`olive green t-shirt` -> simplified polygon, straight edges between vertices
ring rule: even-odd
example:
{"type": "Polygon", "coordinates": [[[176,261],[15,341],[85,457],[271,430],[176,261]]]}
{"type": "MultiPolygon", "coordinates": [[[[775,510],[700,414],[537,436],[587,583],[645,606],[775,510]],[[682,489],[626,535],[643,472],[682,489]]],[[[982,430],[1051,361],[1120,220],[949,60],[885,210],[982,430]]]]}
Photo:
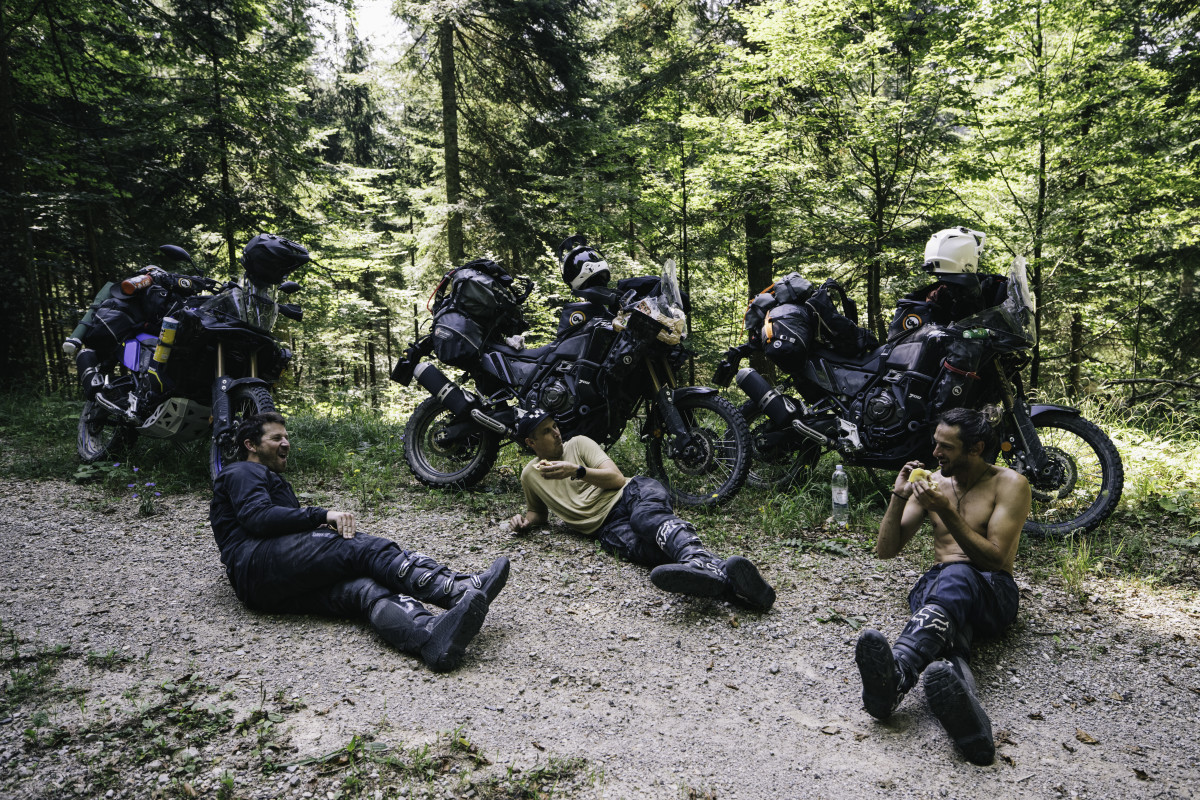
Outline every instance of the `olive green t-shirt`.
{"type": "MultiPolygon", "coordinates": [[[[535,466],[539,459],[534,458],[522,469],[521,480],[528,509],[540,513],[550,510],[571,527],[585,534],[593,533],[600,527],[623,493],[623,489],[615,490],[599,488],[585,481],[571,478],[554,480],[543,478],[535,466]]],[[[589,468],[597,468],[610,459],[603,449],[593,440],[585,436],[576,436],[565,443],[562,460],[589,468]]]]}

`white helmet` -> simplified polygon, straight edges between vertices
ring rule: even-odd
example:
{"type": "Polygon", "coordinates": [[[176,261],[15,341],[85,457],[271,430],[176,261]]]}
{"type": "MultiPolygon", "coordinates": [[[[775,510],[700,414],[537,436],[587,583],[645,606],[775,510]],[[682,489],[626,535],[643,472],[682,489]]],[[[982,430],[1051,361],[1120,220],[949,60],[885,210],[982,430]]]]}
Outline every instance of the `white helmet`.
{"type": "Polygon", "coordinates": [[[924,254],[924,267],[927,272],[945,274],[977,273],[979,257],[982,253],[986,237],[984,233],[961,227],[940,230],[932,236],[926,246],[924,254]]]}

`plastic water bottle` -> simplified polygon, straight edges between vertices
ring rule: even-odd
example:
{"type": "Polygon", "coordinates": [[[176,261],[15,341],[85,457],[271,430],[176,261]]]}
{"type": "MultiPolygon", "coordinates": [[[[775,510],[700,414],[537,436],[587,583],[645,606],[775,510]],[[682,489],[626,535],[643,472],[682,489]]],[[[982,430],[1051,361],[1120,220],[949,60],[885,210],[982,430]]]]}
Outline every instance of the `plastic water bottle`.
{"type": "Polygon", "coordinates": [[[832,476],[831,482],[832,492],[832,514],[835,525],[841,528],[847,528],[849,521],[849,487],[848,476],[842,465],[838,464],[832,476]]]}

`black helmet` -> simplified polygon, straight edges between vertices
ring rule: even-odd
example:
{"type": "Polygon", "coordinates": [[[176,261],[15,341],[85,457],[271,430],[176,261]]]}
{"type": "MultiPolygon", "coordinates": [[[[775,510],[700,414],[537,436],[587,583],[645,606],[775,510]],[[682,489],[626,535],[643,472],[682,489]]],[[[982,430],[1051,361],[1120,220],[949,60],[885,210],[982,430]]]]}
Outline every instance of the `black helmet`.
{"type": "Polygon", "coordinates": [[[311,260],[309,253],[303,246],[277,235],[264,233],[256,236],[245,246],[242,257],[243,268],[252,281],[258,284],[277,284],[282,282],[288,274],[311,260]]]}
{"type": "Polygon", "coordinates": [[[581,233],[564,239],[556,251],[561,263],[563,281],[574,291],[605,285],[610,281],[611,275],[608,264],[598,252],[587,245],[586,238],[581,233]]]}

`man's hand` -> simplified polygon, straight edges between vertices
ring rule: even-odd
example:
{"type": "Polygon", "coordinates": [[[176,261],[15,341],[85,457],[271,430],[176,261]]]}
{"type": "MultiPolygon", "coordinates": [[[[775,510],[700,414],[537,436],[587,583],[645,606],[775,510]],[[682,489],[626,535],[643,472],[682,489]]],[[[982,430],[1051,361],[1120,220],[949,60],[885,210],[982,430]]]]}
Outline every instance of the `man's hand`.
{"type": "Polygon", "coordinates": [[[561,461],[551,461],[541,460],[534,466],[543,478],[553,480],[560,480],[574,477],[578,469],[578,465],[569,462],[561,461]]]}
{"type": "Polygon", "coordinates": [[[920,506],[929,512],[938,514],[940,516],[949,511],[953,511],[954,507],[949,498],[941,492],[939,484],[932,480],[928,482],[921,481],[911,484],[913,491],[920,506]]]}
{"type": "Polygon", "coordinates": [[[515,533],[521,533],[526,532],[533,527],[523,514],[515,514],[509,521],[511,531],[515,533]]]}
{"type": "Polygon", "coordinates": [[[897,476],[893,489],[894,493],[903,498],[909,498],[913,493],[915,484],[909,481],[910,475],[914,469],[922,468],[922,462],[913,460],[908,462],[902,467],[897,476]]]}
{"type": "Polygon", "coordinates": [[[335,529],[344,539],[353,539],[356,533],[356,520],[353,512],[341,511],[328,511],[326,518],[326,526],[335,529]]]}

